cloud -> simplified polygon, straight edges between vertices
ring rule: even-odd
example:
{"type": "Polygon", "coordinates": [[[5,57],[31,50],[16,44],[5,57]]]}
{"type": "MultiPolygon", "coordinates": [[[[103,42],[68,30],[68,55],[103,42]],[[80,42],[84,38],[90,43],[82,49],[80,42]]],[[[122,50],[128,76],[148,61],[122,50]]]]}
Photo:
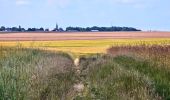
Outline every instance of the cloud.
{"type": "Polygon", "coordinates": [[[16,5],[29,5],[31,3],[27,0],[16,0],[15,4],[16,2],[16,5]]]}

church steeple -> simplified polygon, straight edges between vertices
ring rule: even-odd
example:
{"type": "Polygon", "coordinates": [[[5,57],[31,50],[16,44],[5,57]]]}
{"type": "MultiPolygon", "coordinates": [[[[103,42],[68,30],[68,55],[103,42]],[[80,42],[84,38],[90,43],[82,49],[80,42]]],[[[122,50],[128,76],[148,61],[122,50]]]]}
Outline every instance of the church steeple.
{"type": "Polygon", "coordinates": [[[60,29],[59,28],[57,22],[56,25],[56,30],[60,29]]]}

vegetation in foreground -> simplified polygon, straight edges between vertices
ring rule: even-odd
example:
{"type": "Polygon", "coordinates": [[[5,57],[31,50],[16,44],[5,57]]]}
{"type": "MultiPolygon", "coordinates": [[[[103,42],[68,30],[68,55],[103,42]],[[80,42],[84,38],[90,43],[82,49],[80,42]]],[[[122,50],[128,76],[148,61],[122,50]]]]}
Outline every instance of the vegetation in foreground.
{"type": "Polygon", "coordinates": [[[164,99],[170,100],[170,76],[169,78],[170,72],[170,45],[166,45],[162,46],[160,45],[156,45],[150,46],[142,45],[140,46],[131,46],[113,47],[109,49],[108,48],[108,53],[112,55],[117,57],[114,57],[114,61],[118,64],[125,67],[126,69],[131,70],[135,70],[140,73],[147,76],[152,82],[155,92],[159,96],[164,99]],[[125,55],[123,56],[117,56],[114,54],[121,55],[125,55]]]}
{"type": "Polygon", "coordinates": [[[39,50],[34,50],[18,48],[2,48],[1,46],[0,50],[1,54],[0,61],[0,100],[51,100],[66,99],[67,95],[72,87],[75,81],[76,76],[73,70],[74,66],[73,61],[69,55],[62,53],[54,53],[46,52],[39,50]]]}
{"type": "Polygon", "coordinates": [[[43,100],[41,99],[49,100],[64,99],[68,100],[72,99],[77,100],[123,100],[170,100],[170,77],[169,79],[170,72],[170,45],[154,45],[150,46],[146,45],[142,45],[138,46],[115,46],[107,50],[108,54],[98,54],[86,57],[81,55],[78,67],[79,67],[80,72],[78,73],[75,71],[73,61],[71,57],[66,54],[60,53],[52,53],[44,51],[18,48],[8,49],[10,48],[1,48],[0,67],[0,94],[1,99],[30,99],[43,100]],[[73,87],[78,81],[84,85],[84,90],[77,92],[75,92],[73,87]]]}
{"type": "Polygon", "coordinates": [[[80,66],[81,72],[80,77],[81,75],[82,80],[86,86],[85,91],[80,94],[75,98],[77,98],[81,100],[83,99],[88,100],[94,99],[98,100],[102,99],[103,100],[126,100],[124,99],[131,100],[169,100],[170,98],[170,77],[169,79],[170,71],[170,46],[168,45],[160,46],[162,45],[154,45],[150,46],[144,45],[140,45],[142,46],[116,46],[109,49],[108,50],[108,55],[97,55],[92,57],[86,58],[81,58],[81,61],[80,66]]]}

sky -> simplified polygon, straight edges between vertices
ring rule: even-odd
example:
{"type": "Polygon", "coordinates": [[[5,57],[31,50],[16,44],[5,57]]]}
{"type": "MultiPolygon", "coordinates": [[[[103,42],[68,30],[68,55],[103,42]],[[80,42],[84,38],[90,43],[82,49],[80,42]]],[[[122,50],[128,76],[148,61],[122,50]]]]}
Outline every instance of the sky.
{"type": "Polygon", "coordinates": [[[14,26],[18,27],[20,25],[25,28],[31,27],[35,27],[39,28],[41,27],[53,29],[56,25],[57,22],[60,28],[61,27],[65,28],[68,26],[78,26],[83,27],[100,26],[104,26],[108,27],[113,26],[122,26],[133,27],[144,30],[153,30],[166,31],[170,31],[170,0],[0,0],[0,7],[1,11],[0,18],[0,26],[12,27],[14,26]]]}

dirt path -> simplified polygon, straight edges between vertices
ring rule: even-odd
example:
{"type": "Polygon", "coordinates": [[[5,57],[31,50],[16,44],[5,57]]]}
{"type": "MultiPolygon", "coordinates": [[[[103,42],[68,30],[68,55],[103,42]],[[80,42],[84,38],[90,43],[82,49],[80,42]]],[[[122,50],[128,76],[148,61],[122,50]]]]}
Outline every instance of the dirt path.
{"type": "MultiPolygon", "coordinates": [[[[78,82],[74,85],[74,89],[78,92],[82,92],[84,90],[84,86],[83,82],[80,81],[78,82]]],[[[77,57],[74,61],[74,63],[76,67],[75,70],[76,68],[76,73],[79,77],[80,76],[80,72],[81,74],[79,64],[80,63],[80,59],[78,58],[77,57]]]]}
{"type": "MultiPolygon", "coordinates": [[[[85,87],[82,81],[80,79],[79,81],[80,73],[80,69],[79,65],[80,61],[79,58],[76,58],[74,61],[74,66],[75,64],[74,70],[75,68],[77,78],[78,78],[76,82],[75,82],[73,86],[69,91],[67,95],[69,97],[66,99],[70,100],[74,100],[75,97],[82,93],[83,93],[85,87]]],[[[65,100],[64,98],[63,100],[65,100]]]]}

